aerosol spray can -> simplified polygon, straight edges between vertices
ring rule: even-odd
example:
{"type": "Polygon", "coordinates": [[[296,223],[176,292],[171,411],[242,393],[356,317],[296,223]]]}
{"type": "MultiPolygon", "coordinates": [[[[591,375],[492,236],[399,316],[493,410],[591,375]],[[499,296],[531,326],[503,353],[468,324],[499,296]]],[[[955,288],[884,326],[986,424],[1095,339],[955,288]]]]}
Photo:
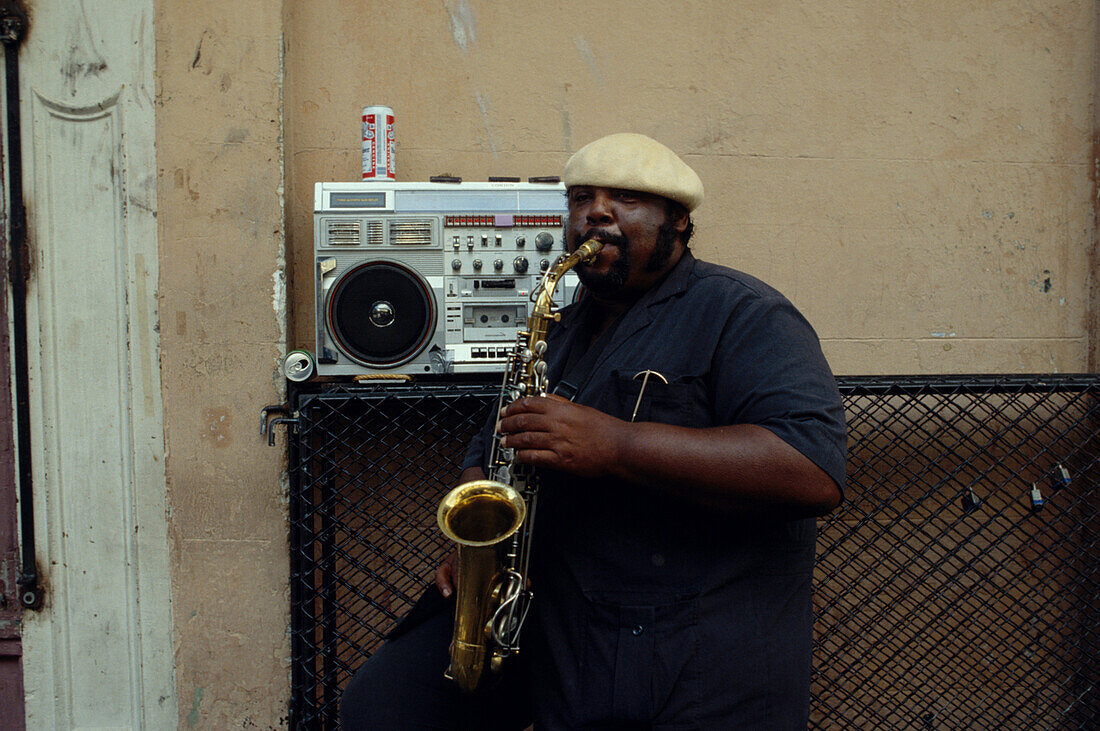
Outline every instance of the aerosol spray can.
{"type": "Polygon", "coordinates": [[[388,106],[369,106],[362,109],[362,180],[367,181],[378,181],[395,180],[395,150],[394,111],[388,106]]]}

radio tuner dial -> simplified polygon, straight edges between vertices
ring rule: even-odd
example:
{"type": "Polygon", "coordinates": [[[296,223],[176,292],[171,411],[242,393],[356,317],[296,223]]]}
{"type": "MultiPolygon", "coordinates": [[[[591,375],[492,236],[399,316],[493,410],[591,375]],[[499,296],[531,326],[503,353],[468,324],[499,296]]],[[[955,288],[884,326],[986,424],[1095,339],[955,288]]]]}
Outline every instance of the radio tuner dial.
{"type": "Polygon", "coordinates": [[[458,258],[452,260],[451,265],[452,270],[457,271],[461,270],[462,262],[458,258]]]}
{"type": "Polygon", "coordinates": [[[513,264],[514,269],[517,273],[524,274],[528,269],[528,262],[527,257],[519,256],[514,259],[513,264]]]}
{"type": "Polygon", "coordinates": [[[553,236],[547,232],[541,232],[536,236],[535,243],[536,249],[541,252],[545,252],[549,251],[553,248],[554,240],[553,236]]]}
{"type": "Polygon", "coordinates": [[[495,271],[502,271],[504,266],[503,260],[498,258],[494,260],[493,266],[495,271]]]}
{"type": "Polygon", "coordinates": [[[479,259],[473,259],[472,265],[475,271],[480,271],[483,265],[482,261],[479,259]]]}

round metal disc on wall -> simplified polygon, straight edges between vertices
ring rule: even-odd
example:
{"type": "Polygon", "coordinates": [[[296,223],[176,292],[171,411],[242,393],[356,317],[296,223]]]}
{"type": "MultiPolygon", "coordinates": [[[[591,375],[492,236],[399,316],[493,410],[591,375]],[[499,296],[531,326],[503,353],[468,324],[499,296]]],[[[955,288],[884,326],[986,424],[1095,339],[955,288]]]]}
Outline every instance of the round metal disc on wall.
{"type": "Polygon", "coordinates": [[[330,334],[341,351],[359,364],[379,368],[393,367],[412,360],[428,344],[435,329],[436,315],[435,299],[431,287],[417,272],[397,262],[379,260],[360,264],[350,269],[334,284],[327,303],[326,316],[330,334]]]}

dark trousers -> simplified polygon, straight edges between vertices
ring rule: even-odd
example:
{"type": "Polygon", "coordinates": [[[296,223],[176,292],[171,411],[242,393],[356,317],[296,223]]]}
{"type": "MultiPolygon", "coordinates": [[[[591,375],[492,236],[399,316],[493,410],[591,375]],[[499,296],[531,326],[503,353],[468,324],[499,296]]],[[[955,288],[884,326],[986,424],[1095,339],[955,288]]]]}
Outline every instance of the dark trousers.
{"type": "Polygon", "coordinates": [[[356,673],[344,689],[340,703],[340,720],[343,731],[419,729],[438,729],[502,731],[524,729],[531,723],[531,707],[527,674],[520,657],[510,658],[500,680],[487,689],[471,695],[461,694],[452,682],[442,677],[449,661],[449,647],[453,624],[454,601],[445,601],[432,585],[385,642],[356,673]]]}

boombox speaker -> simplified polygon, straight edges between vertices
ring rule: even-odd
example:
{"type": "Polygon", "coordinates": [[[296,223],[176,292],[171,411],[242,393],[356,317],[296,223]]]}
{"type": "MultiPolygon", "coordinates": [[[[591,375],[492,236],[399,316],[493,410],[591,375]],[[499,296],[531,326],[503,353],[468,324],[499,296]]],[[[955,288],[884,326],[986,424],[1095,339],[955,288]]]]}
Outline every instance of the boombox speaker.
{"type": "Polygon", "coordinates": [[[423,351],[435,333],[437,314],[436,298],[431,288],[420,274],[402,263],[380,259],[356,265],[341,276],[332,288],[326,309],[327,325],[335,346],[353,360],[363,366],[375,368],[388,368],[405,363],[423,351]]]}

